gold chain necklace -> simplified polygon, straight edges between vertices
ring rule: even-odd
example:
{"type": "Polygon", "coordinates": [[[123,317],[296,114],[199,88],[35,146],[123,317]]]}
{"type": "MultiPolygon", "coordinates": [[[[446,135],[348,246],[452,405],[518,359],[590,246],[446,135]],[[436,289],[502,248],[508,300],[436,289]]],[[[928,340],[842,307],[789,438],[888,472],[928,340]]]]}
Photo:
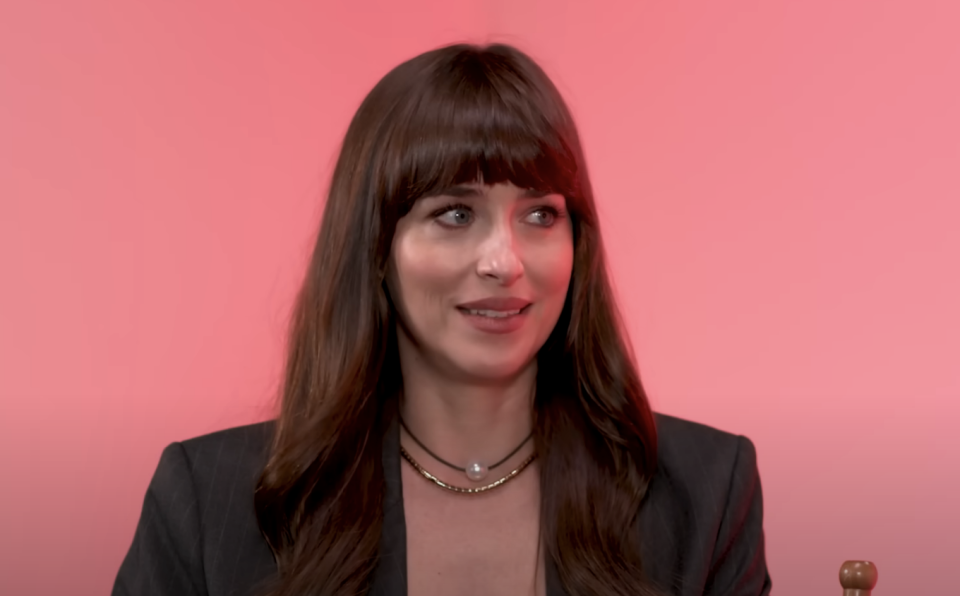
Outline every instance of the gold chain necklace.
{"type": "Polygon", "coordinates": [[[462,494],[475,494],[485,492],[496,488],[503,485],[518,475],[536,459],[536,453],[534,453],[526,459],[516,468],[503,477],[490,484],[484,486],[473,488],[465,488],[452,485],[444,482],[426,470],[417,462],[412,457],[401,445],[400,450],[402,455],[411,465],[419,473],[426,479],[447,490],[462,494]]]}

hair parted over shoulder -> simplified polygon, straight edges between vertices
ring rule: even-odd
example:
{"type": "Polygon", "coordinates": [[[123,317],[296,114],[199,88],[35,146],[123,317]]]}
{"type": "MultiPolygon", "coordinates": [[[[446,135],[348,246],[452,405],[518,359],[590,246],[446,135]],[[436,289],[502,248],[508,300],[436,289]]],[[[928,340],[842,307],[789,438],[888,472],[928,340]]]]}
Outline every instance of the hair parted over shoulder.
{"type": "Polygon", "coordinates": [[[538,376],[534,407],[534,438],[541,469],[541,531],[547,555],[556,563],[562,583],[570,595],[653,595],[642,571],[637,515],[657,462],[656,428],[611,292],[591,186],[574,121],[558,90],[539,66],[516,48],[498,44],[486,46],[452,45],[424,53],[392,69],[365,98],[349,125],[334,171],[315,248],[293,311],[274,442],[254,498],[258,522],[280,569],[271,596],[365,594],[376,565],[383,519],[384,474],[381,451],[387,418],[402,387],[394,329],[395,313],[384,280],[396,225],[418,199],[464,182],[505,183],[564,195],[573,224],[574,265],[566,303],[554,331],[538,354],[538,376]]]}

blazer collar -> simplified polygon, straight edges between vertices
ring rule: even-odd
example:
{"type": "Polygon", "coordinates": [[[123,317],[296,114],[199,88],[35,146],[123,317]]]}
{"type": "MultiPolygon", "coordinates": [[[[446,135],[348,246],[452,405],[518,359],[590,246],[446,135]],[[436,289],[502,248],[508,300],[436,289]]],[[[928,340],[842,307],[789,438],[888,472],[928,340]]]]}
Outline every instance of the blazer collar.
{"type": "MultiPolygon", "coordinates": [[[[389,407],[389,419],[384,436],[382,459],[385,478],[386,491],[384,501],[384,516],[380,548],[380,559],[375,571],[371,587],[370,596],[407,596],[407,582],[406,531],[401,474],[399,419],[396,408],[396,401],[391,399],[393,403],[389,407]]],[[[546,590],[547,596],[567,596],[562,587],[554,561],[548,556],[545,562],[546,590]]]]}

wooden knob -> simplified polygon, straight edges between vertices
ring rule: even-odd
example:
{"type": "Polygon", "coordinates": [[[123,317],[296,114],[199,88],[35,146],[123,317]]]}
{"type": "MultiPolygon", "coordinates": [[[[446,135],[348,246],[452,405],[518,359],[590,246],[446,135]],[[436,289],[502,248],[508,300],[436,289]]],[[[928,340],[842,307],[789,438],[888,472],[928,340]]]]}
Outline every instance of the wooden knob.
{"type": "Polygon", "coordinates": [[[875,587],[878,576],[877,570],[874,564],[868,561],[845,561],[841,567],[839,576],[841,585],[844,589],[843,596],[870,596],[871,590],[875,587]]]}

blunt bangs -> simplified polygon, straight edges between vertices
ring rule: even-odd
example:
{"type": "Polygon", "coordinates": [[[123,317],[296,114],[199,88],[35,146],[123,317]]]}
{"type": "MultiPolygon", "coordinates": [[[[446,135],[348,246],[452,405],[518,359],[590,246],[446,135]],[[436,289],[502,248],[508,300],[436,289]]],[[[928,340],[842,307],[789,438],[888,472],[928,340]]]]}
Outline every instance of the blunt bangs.
{"type": "Polygon", "coordinates": [[[423,73],[427,78],[406,88],[412,94],[408,101],[400,100],[401,107],[388,134],[385,158],[395,166],[387,169],[385,197],[401,214],[406,213],[418,198],[438,194],[451,186],[467,183],[492,184],[510,182],[519,187],[564,195],[569,201],[579,196],[577,159],[568,140],[570,132],[562,116],[565,112],[558,97],[545,97],[541,88],[495,54],[466,53],[447,63],[436,64],[432,72],[423,73]]]}

